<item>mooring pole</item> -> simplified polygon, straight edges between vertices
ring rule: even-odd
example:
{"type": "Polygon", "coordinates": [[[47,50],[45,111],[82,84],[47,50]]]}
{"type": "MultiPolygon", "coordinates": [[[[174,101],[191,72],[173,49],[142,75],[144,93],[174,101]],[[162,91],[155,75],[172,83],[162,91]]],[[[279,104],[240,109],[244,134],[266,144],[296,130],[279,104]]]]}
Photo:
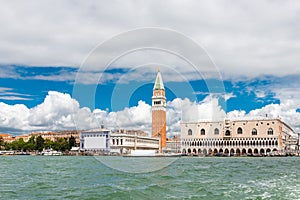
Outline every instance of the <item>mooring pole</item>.
{"type": "Polygon", "coordinates": [[[299,151],[300,143],[300,133],[298,133],[298,150],[297,148],[298,152],[298,156],[299,156],[300,150],[299,151]]]}

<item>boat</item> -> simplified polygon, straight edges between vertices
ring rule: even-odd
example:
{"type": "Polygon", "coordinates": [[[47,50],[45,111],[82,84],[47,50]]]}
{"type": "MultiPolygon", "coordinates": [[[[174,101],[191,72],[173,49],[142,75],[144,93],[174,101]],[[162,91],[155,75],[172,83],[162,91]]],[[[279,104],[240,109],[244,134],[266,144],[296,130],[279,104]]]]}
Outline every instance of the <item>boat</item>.
{"type": "Polygon", "coordinates": [[[41,155],[46,156],[62,156],[63,155],[62,152],[51,149],[46,149],[48,150],[43,150],[41,153],[41,155]]]}
{"type": "Polygon", "coordinates": [[[158,153],[154,150],[131,150],[129,154],[125,155],[122,156],[125,157],[180,157],[183,155],[179,154],[171,153],[166,154],[158,153]]]}
{"type": "Polygon", "coordinates": [[[15,155],[30,155],[30,153],[26,152],[19,152],[15,153],[15,155]]]}
{"type": "Polygon", "coordinates": [[[13,151],[8,151],[4,150],[6,151],[2,151],[1,150],[0,155],[6,156],[7,155],[13,155],[16,153],[13,151]]]}

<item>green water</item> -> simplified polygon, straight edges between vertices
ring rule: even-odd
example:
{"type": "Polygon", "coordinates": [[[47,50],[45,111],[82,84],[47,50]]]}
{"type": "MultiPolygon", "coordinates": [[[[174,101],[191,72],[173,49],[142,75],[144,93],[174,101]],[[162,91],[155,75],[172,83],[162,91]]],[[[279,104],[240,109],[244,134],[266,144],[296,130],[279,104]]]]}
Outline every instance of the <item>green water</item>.
{"type": "Polygon", "coordinates": [[[182,157],[169,166],[157,171],[149,173],[127,173],[118,171],[107,167],[93,157],[53,157],[31,156],[0,156],[0,199],[102,199],[211,199],[300,199],[300,157],[268,158],[255,158],[251,157],[229,158],[220,158],[182,157]]]}

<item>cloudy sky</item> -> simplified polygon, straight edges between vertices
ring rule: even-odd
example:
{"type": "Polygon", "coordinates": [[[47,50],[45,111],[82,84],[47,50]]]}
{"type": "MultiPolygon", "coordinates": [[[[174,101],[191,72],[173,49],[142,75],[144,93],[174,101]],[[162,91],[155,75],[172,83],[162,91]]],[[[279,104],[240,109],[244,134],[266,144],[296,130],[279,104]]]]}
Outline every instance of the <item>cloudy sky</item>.
{"type": "Polygon", "coordinates": [[[300,63],[299,59],[300,45],[300,3],[296,1],[232,1],[228,0],[204,1],[189,0],[185,1],[129,1],[62,1],[0,1],[0,132],[16,134],[28,133],[37,130],[85,129],[98,127],[102,123],[111,128],[133,128],[151,132],[151,98],[153,84],[158,68],[161,69],[167,92],[167,112],[168,134],[173,134],[180,131],[179,122],[203,119],[218,119],[226,117],[280,117],[294,128],[296,132],[300,131],[300,63]]]}

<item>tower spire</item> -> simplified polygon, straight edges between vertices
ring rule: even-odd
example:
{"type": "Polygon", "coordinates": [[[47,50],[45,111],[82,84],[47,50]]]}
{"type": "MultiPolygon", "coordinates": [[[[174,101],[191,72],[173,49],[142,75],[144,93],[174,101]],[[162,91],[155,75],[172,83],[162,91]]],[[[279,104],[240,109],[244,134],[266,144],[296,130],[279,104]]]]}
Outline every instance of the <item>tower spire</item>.
{"type": "Polygon", "coordinates": [[[153,90],[164,90],[165,89],[164,86],[162,78],[159,67],[158,69],[158,72],[156,78],[153,90]]]}

